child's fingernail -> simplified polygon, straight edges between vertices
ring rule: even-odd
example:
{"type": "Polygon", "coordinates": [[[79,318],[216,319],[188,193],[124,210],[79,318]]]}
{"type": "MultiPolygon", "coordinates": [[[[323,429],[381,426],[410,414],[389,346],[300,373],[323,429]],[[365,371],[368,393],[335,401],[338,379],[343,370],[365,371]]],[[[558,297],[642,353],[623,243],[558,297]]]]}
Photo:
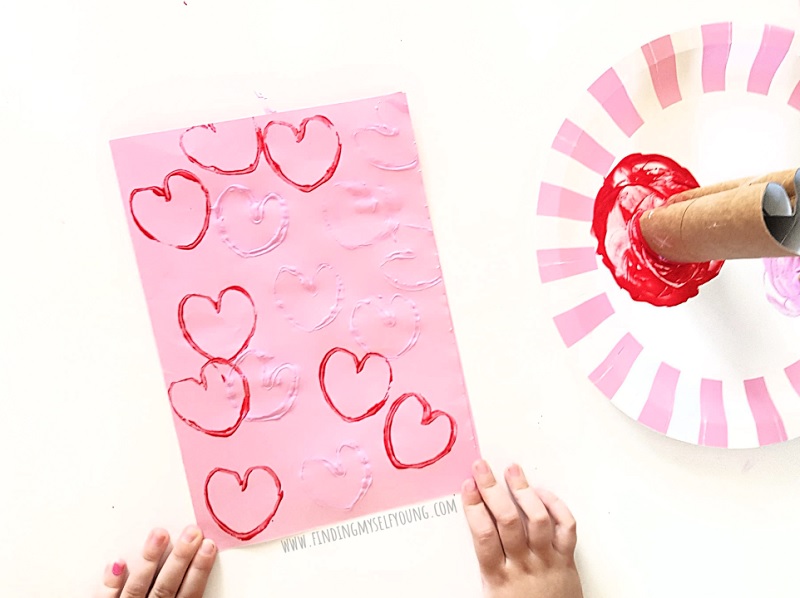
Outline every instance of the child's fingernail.
{"type": "Polygon", "coordinates": [[[522,475],[522,471],[519,465],[515,464],[512,464],[508,469],[508,473],[513,477],[521,477],[522,475]]]}
{"type": "Polygon", "coordinates": [[[209,556],[213,555],[216,549],[214,542],[210,539],[204,539],[200,548],[199,553],[205,556],[209,556]]]}
{"type": "Polygon", "coordinates": [[[471,477],[462,484],[462,492],[477,492],[477,487],[475,481],[471,477]]]}
{"type": "Polygon", "coordinates": [[[195,526],[189,526],[185,528],[181,536],[181,540],[186,543],[190,544],[194,542],[200,534],[200,530],[195,526]]]}
{"type": "Polygon", "coordinates": [[[147,541],[148,546],[152,547],[157,549],[164,545],[168,537],[166,533],[163,529],[155,529],[151,531],[147,541]]]}
{"type": "Polygon", "coordinates": [[[125,562],[117,561],[113,563],[111,570],[114,576],[120,576],[124,572],[125,568],[125,562]]]}
{"type": "Polygon", "coordinates": [[[480,474],[488,474],[490,471],[488,465],[485,460],[480,460],[475,463],[474,467],[476,472],[480,474]]]}

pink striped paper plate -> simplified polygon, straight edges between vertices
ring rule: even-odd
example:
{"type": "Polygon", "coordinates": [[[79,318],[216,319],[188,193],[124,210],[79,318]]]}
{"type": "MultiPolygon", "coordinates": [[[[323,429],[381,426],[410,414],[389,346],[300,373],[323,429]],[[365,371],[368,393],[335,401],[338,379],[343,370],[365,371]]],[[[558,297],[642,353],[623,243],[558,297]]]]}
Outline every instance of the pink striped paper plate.
{"type": "Polygon", "coordinates": [[[718,277],[701,287],[699,295],[676,307],[657,307],[632,300],[616,283],[597,255],[591,224],[594,199],[608,173],[619,160],[632,153],[662,154],[690,169],[701,185],[800,166],[800,35],[783,27],[729,23],[715,23],[652,40],[600,75],[578,99],[553,141],[537,200],[537,257],[540,279],[551,303],[551,316],[573,362],[587,375],[598,391],[631,418],[670,437],[690,443],[715,447],[750,448],[784,441],[800,436],[800,317],[791,317],[767,300],[765,260],[728,260],[718,277]]]}

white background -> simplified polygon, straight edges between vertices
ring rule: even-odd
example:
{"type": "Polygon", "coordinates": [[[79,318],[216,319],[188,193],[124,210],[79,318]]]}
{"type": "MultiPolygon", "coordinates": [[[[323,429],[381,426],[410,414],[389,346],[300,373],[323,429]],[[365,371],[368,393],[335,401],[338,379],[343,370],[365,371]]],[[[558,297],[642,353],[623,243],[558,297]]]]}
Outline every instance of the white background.
{"type": "MultiPolygon", "coordinates": [[[[579,564],[588,598],[797,596],[800,583],[800,442],[754,450],[724,451],[685,445],[650,432],[622,415],[575,369],[544,310],[533,240],[536,194],[547,150],[571,103],[602,71],[652,38],[704,23],[729,20],[799,26],[800,10],[795,0],[748,2],[680,0],[553,1],[217,0],[58,1],[4,2],[0,11],[0,159],[2,218],[0,440],[0,595],[14,597],[88,596],[108,560],[133,554],[153,524],[177,531],[193,517],[172,422],[107,143],[110,138],[258,114],[268,106],[281,111],[404,90],[408,93],[434,227],[483,454],[498,468],[519,460],[536,483],[550,487],[569,503],[579,520],[579,564]]],[[[278,542],[221,554],[208,595],[240,598],[278,596],[480,596],[480,583],[465,523],[459,515],[285,555],[278,542]]]]}

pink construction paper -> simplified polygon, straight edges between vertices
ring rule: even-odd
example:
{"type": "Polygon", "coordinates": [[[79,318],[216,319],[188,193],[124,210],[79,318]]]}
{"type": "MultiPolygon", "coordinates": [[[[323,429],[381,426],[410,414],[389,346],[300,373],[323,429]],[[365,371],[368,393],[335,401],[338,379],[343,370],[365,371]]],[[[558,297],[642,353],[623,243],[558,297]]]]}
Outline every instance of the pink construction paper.
{"type": "Polygon", "coordinates": [[[198,523],[223,548],[292,535],[311,528],[456,492],[479,453],[425,196],[405,95],[395,95],[120,139],[111,143],[124,205],[163,370],[166,388],[198,523]]]}

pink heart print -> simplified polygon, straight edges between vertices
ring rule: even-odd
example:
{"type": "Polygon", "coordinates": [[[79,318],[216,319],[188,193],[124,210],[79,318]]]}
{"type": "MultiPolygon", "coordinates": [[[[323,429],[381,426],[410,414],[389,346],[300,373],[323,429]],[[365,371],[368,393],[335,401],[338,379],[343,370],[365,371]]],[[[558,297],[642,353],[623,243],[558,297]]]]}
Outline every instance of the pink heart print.
{"type": "Polygon", "coordinates": [[[183,250],[193,250],[203,239],[208,229],[211,210],[209,192],[197,176],[187,170],[174,170],[165,176],[162,186],[153,186],[135,189],[130,193],[129,207],[134,224],[146,238],[183,250]]]}
{"type": "Polygon", "coordinates": [[[396,232],[390,251],[381,264],[380,269],[385,278],[396,288],[407,291],[421,291],[437,285],[442,281],[441,270],[432,230],[424,227],[412,225],[401,225],[396,232]]]}
{"type": "Polygon", "coordinates": [[[229,362],[221,359],[212,359],[202,366],[198,379],[188,378],[171,383],[168,389],[168,395],[173,411],[181,421],[194,429],[210,436],[221,437],[231,436],[238,428],[248,413],[250,401],[250,393],[248,381],[239,368],[229,362]],[[219,409],[227,401],[234,409],[219,409]]]}
{"type": "Polygon", "coordinates": [[[399,214],[402,208],[402,201],[395,192],[385,187],[368,185],[363,182],[337,182],[328,189],[323,206],[323,215],[326,225],[332,236],[340,245],[348,249],[355,249],[372,245],[378,241],[387,238],[396,231],[399,225],[399,214]]]}
{"type": "Polygon", "coordinates": [[[213,222],[223,241],[232,251],[241,257],[248,258],[261,256],[275,249],[285,240],[289,226],[289,210],[287,201],[276,193],[271,192],[262,197],[256,196],[250,188],[242,185],[234,184],[224,189],[212,206],[213,222]]]}
{"type": "Polygon", "coordinates": [[[409,122],[409,110],[406,101],[398,97],[381,100],[376,107],[376,122],[356,130],[354,136],[357,147],[364,158],[372,165],[382,170],[393,171],[400,171],[414,169],[418,164],[418,157],[412,131],[409,126],[405,129],[399,125],[409,122]]]}
{"type": "Polygon", "coordinates": [[[321,329],[333,322],[341,310],[344,291],[343,281],[330,264],[320,264],[310,278],[297,268],[286,266],[281,267],[276,276],[273,289],[276,304],[285,318],[294,326],[303,332],[313,332],[321,329]]]}
{"type": "Polygon", "coordinates": [[[221,291],[216,300],[202,294],[189,294],[182,299],[178,308],[178,322],[183,335],[192,348],[202,355],[210,359],[218,358],[233,360],[246,348],[255,333],[257,316],[253,299],[245,289],[239,286],[231,286],[221,291]]]}
{"type": "Polygon", "coordinates": [[[204,492],[206,508],[217,525],[228,534],[242,541],[250,540],[266,529],[275,515],[284,497],[281,481],[273,469],[260,464],[246,470],[242,478],[237,471],[219,467],[212,470],[206,478],[204,492]]]}
{"type": "Polygon", "coordinates": [[[367,351],[377,352],[391,359],[398,358],[414,347],[419,339],[421,326],[421,315],[415,302],[399,294],[395,294],[392,298],[372,297],[357,301],[353,309],[350,321],[350,331],[357,343],[367,351]]]}
{"type": "Polygon", "coordinates": [[[189,161],[201,168],[222,175],[238,175],[251,173],[256,170],[260,158],[262,142],[260,129],[256,124],[254,119],[230,121],[218,124],[207,124],[190,127],[181,134],[179,141],[179,147],[189,161]]]}
{"type": "Polygon", "coordinates": [[[349,511],[366,495],[373,482],[372,469],[366,452],[354,443],[345,443],[338,448],[333,459],[319,458],[307,459],[302,463],[300,476],[305,490],[318,505],[349,511]]]}
{"type": "Polygon", "coordinates": [[[250,391],[250,408],[244,420],[251,422],[262,422],[278,420],[287,414],[293,407],[299,391],[300,377],[299,369],[296,365],[288,363],[276,364],[274,357],[262,352],[249,349],[236,358],[235,364],[248,380],[250,391]]]}

